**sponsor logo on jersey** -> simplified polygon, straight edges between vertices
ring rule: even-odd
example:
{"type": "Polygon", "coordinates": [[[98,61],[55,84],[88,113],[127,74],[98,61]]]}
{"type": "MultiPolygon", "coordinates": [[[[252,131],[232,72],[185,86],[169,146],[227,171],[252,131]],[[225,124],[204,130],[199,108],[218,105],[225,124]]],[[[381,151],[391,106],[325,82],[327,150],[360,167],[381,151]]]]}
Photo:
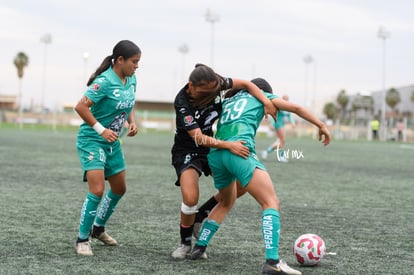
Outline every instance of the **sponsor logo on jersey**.
{"type": "Polygon", "coordinates": [[[197,110],[195,113],[195,118],[198,119],[199,119],[202,113],[203,112],[201,112],[197,110]]]}
{"type": "Polygon", "coordinates": [[[121,109],[126,109],[131,108],[133,107],[135,103],[134,101],[127,100],[125,101],[119,101],[116,106],[115,108],[118,110],[121,109]]]}
{"type": "Polygon", "coordinates": [[[119,89],[115,89],[113,92],[113,95],[116,97],[120,97],[121,95],[120,94],[120,90],[119,89]]]}
{"type": "Polygon", "coordinates": [[[215,119],[216,118],[218,117],[218,112],[216,111],[214,111],[210,113],[207,117],[205,121],[205,125],[211,124],[215,119]]]}

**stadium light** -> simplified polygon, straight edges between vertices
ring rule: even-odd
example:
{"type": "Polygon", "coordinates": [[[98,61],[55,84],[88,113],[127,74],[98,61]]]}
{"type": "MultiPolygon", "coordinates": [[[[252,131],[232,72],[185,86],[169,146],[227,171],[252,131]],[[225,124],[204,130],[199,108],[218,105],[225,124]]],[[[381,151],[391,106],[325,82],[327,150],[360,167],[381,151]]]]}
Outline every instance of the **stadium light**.
{"type": "Polygon", "coordinates": [[[220,20],[219,15],[214,13],[209,9],[207,9],[207,11],[205,15],[205,18],[207,22],[211,23],[211,37],[210,56],[210,66],[213,67],[214,65],[214,24],[220,20]]]}
{"type": "Polygon", "coordinates": [[[182,64],[181,79],[180,83],[182,81],[186,82],[185,77],[185,55],[189,52],[189,48],[187,44],[184,43],[178,47],[178,51],[182,54],[182,64]]]}
{"type": "Polygon", "coordinates": [[[386,56],[386,39],[390,38],[390,32],[385,29],[385,28],[386,27],[380,26],[377,34],[378,38],[382,40],[382,86],[381,107],[381,122],[382,136],[383,140],[387,140],[387,134],[386,115],[385,117],[386,109],[386,56]]]}
{"type": "Polygon", "coordinates": [[[42,86],[41,105],[41,112],[43,112],[45,107],[45,99],[46,81],[46,77],[47,51],[47,46],[52,43],[52,37],[50,33],[47,33],[40,38],[40,42],[44,43],[45,44],[44,53],[43,72],[42,82],[42,86]]]}
{"type": "Polygon", "coordinates": [[[84,82],[85,86],[88,80],[88,74],[87,70],[88,64],[89,54],[88,52],[84,52],[82,56],[84,63],[84,82]]]}
{"type": "Polygon", "coordinates": [[[304,56],[303,60],[305,64],[305,77],[304,94],[304,107],[309,107],[307,96],[308,96],[308,88],[309,70],[309,64],[310,64],[315,61],[311,55],[307,55],[305,56],[304,56]]]}

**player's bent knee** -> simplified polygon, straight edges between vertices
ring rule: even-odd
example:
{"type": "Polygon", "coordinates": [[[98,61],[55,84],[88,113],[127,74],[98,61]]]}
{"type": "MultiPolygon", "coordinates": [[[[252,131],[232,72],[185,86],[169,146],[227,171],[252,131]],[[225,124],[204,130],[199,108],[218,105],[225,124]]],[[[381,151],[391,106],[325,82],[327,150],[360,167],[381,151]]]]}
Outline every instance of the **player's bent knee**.
{"type": "Polygon", "coordinates": [[[198,213],[197,206],[198,205],[190,206],[186,205],[183,201],[181,207],[181,212],[186,215],[190,215],[198,213]]]}

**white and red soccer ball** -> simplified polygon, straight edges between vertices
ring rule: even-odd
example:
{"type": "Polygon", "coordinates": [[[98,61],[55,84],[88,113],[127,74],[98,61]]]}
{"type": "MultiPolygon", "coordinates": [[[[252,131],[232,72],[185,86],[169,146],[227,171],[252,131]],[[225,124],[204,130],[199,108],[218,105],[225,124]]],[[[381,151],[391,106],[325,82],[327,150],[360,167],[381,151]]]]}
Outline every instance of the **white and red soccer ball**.
{"type": "Polygon", "coordinates": [[[314,266],[318,264],[322,259],[326,253],[326,249],[325,244],[321,237],[315,234],[303,234],[297,238],[294,244],[293,251],[294,255],[299,263],[304,266],[314,266]]]}

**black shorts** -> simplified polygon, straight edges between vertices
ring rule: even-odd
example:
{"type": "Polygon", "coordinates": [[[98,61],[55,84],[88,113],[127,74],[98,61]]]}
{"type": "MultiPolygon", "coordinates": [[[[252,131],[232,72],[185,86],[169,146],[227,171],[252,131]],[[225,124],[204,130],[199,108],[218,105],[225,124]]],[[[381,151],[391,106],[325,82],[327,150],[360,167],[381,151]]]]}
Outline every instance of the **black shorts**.
{"type": "Polygon", "coordinates": [[[208,162],[206,154],[194,153],[182,153],[173,155],[172,160],[172,164],[176,170],[177,178],[175,185],[180,187],[180,182],[179,182],[181,174],[190,167],[196,169],[200,177],[203,172],[205,176],[211,175],[211,171],[208,162]]]}

